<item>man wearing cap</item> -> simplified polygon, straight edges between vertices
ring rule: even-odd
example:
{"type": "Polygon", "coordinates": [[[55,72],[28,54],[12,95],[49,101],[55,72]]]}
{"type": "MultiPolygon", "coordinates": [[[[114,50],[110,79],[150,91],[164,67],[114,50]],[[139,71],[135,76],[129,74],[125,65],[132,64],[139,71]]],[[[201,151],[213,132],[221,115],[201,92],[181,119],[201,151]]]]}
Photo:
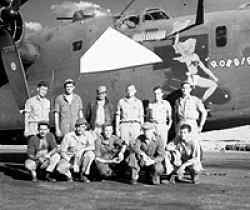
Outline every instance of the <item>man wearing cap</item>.
{"type": "Polygon", "coordinates": [[[134,141],[136,137],[140,135],[141,131],[141,125],[143,124],[144,120],[144,111],[142,101],[135,97],[136,90],[134,85],[129,85],[126,89],[126,97],[123,98],[119,100],[117,107],[116,116],[116,135],[121,137],[126,143],[127,144],[129,144],[134,141]]]}
{"type": "Polygon", "coordinates": [[[83,118],[81,118],[76,121],[75,126],[75,131],[70,132],[65,135],[62,141],[61,146],[61,159],[57,168],[58,172],[65,175],[69,181],[73,181],[72,176],[70,169],[73,168],[74,173],[80,173],[80,180],[84,182],[88,183],[89,181],[88,177],[90,172],[90,167],[95,158],[94,149],[95,151],[95,135],[85,129],[88,127],[86,120],[83,118]]]}
{"type": "Polygon", "coordinates": [[[168,132],[172,124],[172,109],[168,101],[164,100],[163,99],[163,92],[161,87],[159,86],[158,86],[153,89],[154,97],[154,102],[149,104],[147,111],[147,117],[149,121],[153,123],[156,129],[156,132],[163,141],[164,149],[168,139],[168,132]]]}
{"type": "Polygon", "coordinates": [[[48,121],[49,123],[50,102],[46,97],[48,90],[48,86],[44,81],[40,81],[37,86],[37,95],[34,96],[28,99],[25,104],[25,113],[24,111],[25,117],[25,127],[24,136],[27,137],[38,134],[38,122],[41,121],[48,121]]]}
{"type": "Polygon", "coordinates": [[[69,132],[74,131],[75,125],[76,120],[79,118],[84,118],[83,113],[82,109],[83,109],[82,101],[79,95],[75,94],[74,92],[75,86],[75,82],[71,79],[66,79],[64,83],[64,94],[62,94],[56,97],[55,102],[55,126],[56,136],[61,137],[62,137],[69,132]]]}
{"type": "Polygon", "coordinates": [[[49,132],[49,123],[45,121],[42,121],[38,123],[38,134],[31,137],[28,142],[28,146],[27,150],[28,158],[25,162],[25,166],[31,173],[33,182],[37,182],[37,174],[36,170],[39,168],[42,169],[46,169],[46,174],[45,178],[49,181],[53,181],[51,182],[57,181],[51,177],[51,174],[54,170],[60,159],[60,156],[58,152],[57,154],[57,145],[53,134],[49,132]]]}
{"type": "Polygon", "coordinates": [[[93,129],[96,133],[100,135],[102,131],[102,128],[104,124],[112,124],[113,122],[113,107],[107,97],[107,90],[106,86],[99,86],[97,89],[97,95],[96,100],[94,103],[90,103],[87,107],[85,116],[90,125],[91,129],[93,129]]]}
{"type": "Polygon", "coordinates": [[[152,184],[160,184],[160,176],[164,170],[162,162],[163,162],[165,155],[164,147],[163,146],[163,141],[158,137],[160,136],[155,135],[155,128],[153,124],[149,122],[145,122],[142,127],[144,133],[138,137],[133,145],[130,146],[131,150],[129,157],[127,159],[128,165],[131,169],[131,184],[136,184],[139,177],[139,172],[143,167],[147,173],[149,173],[151,180],[150,180],[152,184]]]}
{"type": "Polygon", "coordinates": [[[205,107],[201,100],[195,96],[190,95],[192,88],[189,82],[184,82],[181,86],[182,96],[178,99],[176,100],[175,105],[175,123],[177,135],[179,134],[179,129],[182,124],[187,124],[191,125],[192,129],[192,133],[197,136],[202,130],[206,120],[207,114],[205,107]]]}
{"type": "Polygon", "coordinates": [[[95,160],[97,169],[101,178],[107,178],[116,176],[120,172],[120,164],[124,159],[124,154],[126,147],[125,143],[121,139],[114,135],[112,135],[113,133],[113,128],[111,124],[104,124],[103,130],[103,135],[99,136],[99,137],[95,142],[95,152],[96,158],[95,160]]]}

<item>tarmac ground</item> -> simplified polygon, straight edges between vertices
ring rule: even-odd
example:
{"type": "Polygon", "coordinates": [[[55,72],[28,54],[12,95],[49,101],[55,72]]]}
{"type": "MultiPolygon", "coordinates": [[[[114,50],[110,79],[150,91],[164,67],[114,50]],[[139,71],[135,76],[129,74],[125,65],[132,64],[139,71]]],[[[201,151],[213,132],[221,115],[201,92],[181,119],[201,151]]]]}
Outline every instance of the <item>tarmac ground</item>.
{"type": "Polygon", "coordinates": [[[130,185],[126,183],[115,181],[93,182],[86,184],[78,182],[70,183],[61,181],[54,183],[43,181],[35,184],[31,182],[29,174],[24,170],[23,165],[9,162],[0,162],[0,209],[3,210],[27,209],[31,210],[36,209],[43,210],[77,210],[81,209],[86,210],[116,210],[120,209],[133,210],[156,210],[160,209],[169,210],[203,210],[212,209],[230,210],[250,209],[250,152],[206,152],[204,155],[204,166],[205,170],[200,177],[200,183],[195,185],[186,183],[180,183],[155,186],[140,183],[137,185],[130,185]]]}

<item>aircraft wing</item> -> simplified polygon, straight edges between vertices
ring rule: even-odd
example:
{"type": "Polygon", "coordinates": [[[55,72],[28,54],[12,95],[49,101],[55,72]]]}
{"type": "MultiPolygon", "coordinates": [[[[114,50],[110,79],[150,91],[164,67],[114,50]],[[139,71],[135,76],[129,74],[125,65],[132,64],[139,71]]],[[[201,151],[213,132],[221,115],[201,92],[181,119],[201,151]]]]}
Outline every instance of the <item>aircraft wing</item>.
{"type": "Polygon", "coordinates": [[[145,47],[121,33],[111,27],[109,27],[96,41],[91,47],[80,59],[80,73],[100,72],[121,69],[127,68],[162,62],[162,59],[157,55],[145,47]]]}

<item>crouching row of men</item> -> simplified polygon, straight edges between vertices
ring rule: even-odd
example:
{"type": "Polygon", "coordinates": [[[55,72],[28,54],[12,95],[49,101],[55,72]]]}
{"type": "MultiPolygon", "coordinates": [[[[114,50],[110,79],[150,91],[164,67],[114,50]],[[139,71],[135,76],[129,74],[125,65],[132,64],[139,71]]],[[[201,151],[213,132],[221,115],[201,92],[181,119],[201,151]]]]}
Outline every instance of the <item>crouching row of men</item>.
{"type": "Polygon", "coordinates": [[[87,130],[87,122],[83,119],[78,119],[75,124],[75,131],[69,133],[65,135],[60,146],[57,145],[53,134],[49,133],[49,124],[46,122],[38,122],[38,134],[30,138],[27,151],[28,157],[25,163],[25,167],[31,172],[33,182],[37,182],[37,169],[45,169],[46,173],[45,178],[49,181],[55,182],[53,174],[55,170],[66,177],[69,182],[73,181],[72,171],[80,181],[88,183],[94,177],[90,177],[90,171],[93,161],[99,177],[104,178],[117,176],[119,177],[129,171],[131,184],[135,184],[139,178],[142,168],[149,176],[149,181],[153,184],[160,184],[160,176],[164,173],[173,177],[177,177],[181,179],[188,168],[191,172],[191,176],[193,183],[197,180],[199,172],[202,168],[200,160],[200,147],[198,142],[191,138],[191,126],[186,124],[182,125],[180,129],[180,135],[167,145],[167,150],[164,149],[163,142],[161,138],[155,133],[155,128],[154,124],[147,122],[142,125],[143,134],[137,137],[133,142],[128,145],[119,138],[113,135],[113,129],[112,125],[104,125],[103,134],[100,136],[91,130],[87,130]]]}

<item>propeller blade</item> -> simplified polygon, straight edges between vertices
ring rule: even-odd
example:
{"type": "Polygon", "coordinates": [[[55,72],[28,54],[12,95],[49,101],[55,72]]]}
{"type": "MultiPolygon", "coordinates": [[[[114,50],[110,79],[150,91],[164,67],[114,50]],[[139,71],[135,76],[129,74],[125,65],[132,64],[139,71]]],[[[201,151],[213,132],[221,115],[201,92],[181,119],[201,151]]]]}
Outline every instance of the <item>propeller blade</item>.
{"type": "Polygon", "coordinates": [[[27,81],[22,62],[21,61],[20,56],[10,34],[9,34],[7,30],[1,30],[0,33],[0,52],[1,58],[3,65],[5,71],[9,82],[9,84],[19,109],[24,109],[25,102],[30,96],[27,81]]]}
{"type": "Polygon", "coordinates": [[[2,6],[8,7],[16,11],[19,10],[20,7],[28,1],[29,0],[2,0],[0,1],[4,1],[0,3],[1,7],[2,6]]]}

